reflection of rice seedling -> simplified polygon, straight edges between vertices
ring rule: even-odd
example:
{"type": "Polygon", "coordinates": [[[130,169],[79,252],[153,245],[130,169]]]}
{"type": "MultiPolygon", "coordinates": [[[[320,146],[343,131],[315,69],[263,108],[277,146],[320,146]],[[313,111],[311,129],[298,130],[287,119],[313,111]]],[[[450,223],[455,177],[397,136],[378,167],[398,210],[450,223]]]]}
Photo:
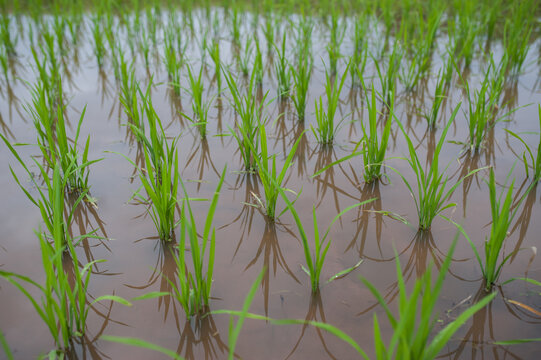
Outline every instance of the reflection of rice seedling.
{"type": "Polygon", "coordinates": [[[315,103],[315,111],[317,126],[314,130],[312,126],[312,130],[319,143],[329,145],[327,144],[332,144],[340,123],[335,126],[334,120],[338,107],[341,92],[348,72],[347,73],[347,68],[340,80],[340,82],[338,77],[334,77],[334,81],[332,81],[328,73],[325,88],[327,103],[327,111],[324,110],[323,100],[321,96],[319,99],[319,105],[317,100],[315,103]]]}
{"type": "Polygon", "coordinates": [[[526,175],[529,177],[529,168],[532,167],[532,174],[533,182],[536,183],[541,180],[541,105],[538,105],[540,134],[538,147],[537,148],[537,153],[534,153],[525,141],[516,133],[510,130],[506,129],[506,131],[514,137],[518,139],[525,147],[526,151],[523,152],[522,156],[525,168],[526,175]]]}
{"type": "Polygon", "coordinates": [[[214,265],[215,249],[215,230],[212,226],[212,222],[217,205],[221,187],[225,177],[226,169],[225,167],[213,196],[207,215],[202,236],[202,243],[200,243],[194,216],[191,208],[189,198],[184,188],[185,196],[182,206],[180,222],[180,238],[178,255],[175,255],[178,277],[178,284],[169,278],[169,281],[173,289],[173,294],[182,306],[188,318],[201,313],[209,303],[214,265]],[[189,242],[189,249],[193,266],[193,272],[189,271],[185,260],[186,244],[187,239],[189,242]],[[206,269],[204,269],[204,260],[208,256],[206,269]]]}
{"type": "Polygon", "coordinates": [[[403,175],[399,173],[414,199],[419,219],[419,230],[429,229],[434,218],[439,215],[446,209],[455,206],[455,203],[445,203],[453,192],[462,182],[467,177],[472,175],[482,169],[477,169],[473,170],[459,180],[447,190],[448,177],[444,177],[445,171],[440,173],[439,166],[439,158],[445,139],[447,133],[460,107],[460,103],[455,109],[446,125],[436,146],[428,170],[424,169],[418,157],[414,146],[410,138],[399,121],[397,121],[408,143],[409,155],[408,162],[415,175],[417,186],[417,194],[415,194],[412,187],[403,175]]]}

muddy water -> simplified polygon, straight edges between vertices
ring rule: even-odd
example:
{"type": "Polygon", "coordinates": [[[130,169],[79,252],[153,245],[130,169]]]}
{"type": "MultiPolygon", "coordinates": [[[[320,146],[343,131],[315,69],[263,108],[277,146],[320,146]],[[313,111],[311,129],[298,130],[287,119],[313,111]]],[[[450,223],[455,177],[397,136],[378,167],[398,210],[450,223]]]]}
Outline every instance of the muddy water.
{"type": "MultiPolygon", "coordinates": [[[[320,147],[309,130],[315,123],[313,102],[324,93],[326,28],[316,19],[313,43],[315,66],[310,87],[306,122],[297,121],[292,103],[275,100],[267,107],[269,144],[282,162],[299,135],[303,134],[294,165],[288,172],[287,187],[301,194],[296,205],[310,237],[314,206],[320,229],[325,229],[339,211],[357,202],[376,197],[376,201],[348,213],[335,223],[330,233],[332,242],[322,273],[323,280],[363,259],[362,265],[347,276],[322,286],[318,295],[311,295],[309,280],[301,268],[304,262],[300,236],[291,215],[287,213],[271,224],[256,206],[252,194],[263,190],[255,177],[244,174],[234,138],[221,136],[237,121],[226,94],[216,99],[210,112],[209,139],[204,142],[178,111],[191,112],[189,95],[184,91],[177,97],[168,87],[164,65],[155,63],[147,73],[139,56],[137,62],[138,78],[145,84],[154,73],[153,102],[169,136],[181,136],[178,145],[180,173],[190,196],[210,198],[226,163],[227,171],[214,224],[216,228],[216,258],[211,309],[240,309],[249,288],[263,267],[268,269],[249,311],[273,318],[292,318],[329,322],[351,336],[369,354],[373,354],[372,318],[377,314],[387,339],[390,331],[384,312],[360,280],[361,276],[374,283],[394,309],[398,301],[394,256],[397,252],[408,287],[430,266],[440,268],[456,232],[454,225],[436,218],[430,232],[418,233],[415,203],[398,174],[388,169],[386,178],[376,186],[363,184],[361,158],[353,158],[312,179],[311,175],[327,164],[349,154],[361,135],[361,120],[366,119],[365,94],[346,80],[339,112],[344,119],[333,147],[320,147]],[[379,210],[396,213],[414,225],[409,226],[379,210]]],[[[164,276],[175,277],[175,266],[170,244],[161,244],[145,206],[129,200],[140,185],[131,164],[116,152],[135,159],[142,154],[126,127],[109,58],[101,71],[96,67],[90,38],[84,37],[66,58],[65,90],[70,101],[67,112],[73,127],[83,107],[87,105],[82,134],[91,136],[91,158],[104,158],[92,166],[90,175],[91,195],[97,199],[97,207],[85,203],[77,211],[72,230],[75,235],[96,230],[104,239],[87,239],[76,248],[82,263],[101,258],[107,261],[96,266],[89,288],[92,297],[113,293],[128,299],[153,291],[170,291],[164,276]]],[[[408,131],[422,161],[430,157],[446,120],[461,100],[462,108],[448,135],[440,164],[450,164],[447,170],[451,184],[476,167],[494,166],[500,189],[514,164],[515,187],[523,194],[530,183],[520,162],[521,144],[505,132],[506,127],[516,132],[538,132],[537,104],[541,101],[537,58],[541,44],[536,40],[531,46],[523,75],[507,81],[505,95],[517,110],[507,122],[499,122],[489,134],[487,145],[475,156],[456,143],[467,141],[467,123],[463,93],[455,78],[436,131],[428,131],[420,113],[431,104],[434,81],[431,77],[413,93],[407,93],[399,82],[395,112],[408,131]]],[[[228,350],[228,316],[215,315],[187,322],[181,306],[172,298],[136,301],[132,307],[99,303],[90,311],[86,336],[75,343],[72,358],[135,359],[162,358],[156,353],[98,340],[104,334],[141,338],[177,352],[188,359],[226,359],[228,350]]],[[[535,343],[503,348],[492,343],[496,340],[541,337],[541,317],[504,299],[511,299],[540,310],[539,289],[518,281],[498,288],[498,297],[461,328],[442,353],[449,359],[534,358],[541,352],[535,343]]],[[[4,145],[0,153],[2,197],[0,216],[3,231],[0,246],[0,268],[43,280],[39,244],[33,231],[40,227],[40,215],[16,185],[8,169],[9,164],[25,180],[24,174],[4,145]]],[[[246,320],[235,353],[244,359],[356,359],[355,351],[332,335],[305,325],[276,326],[263,321],[246,320]]],[[[4,280],[0,284],[0,326],[17,359],[28,359],[43,354],[54,347],[51,337],[28,301],[4,280]]],[[[35,130],[24,108],[30,97],[23,81],[35,80],[28,37],[21,37],[17,46],[16,78],[2,79],[1,130],[12,142],[35,143],[35,130]]],[[[541,280],[541,260],[531,251],[539,242],[541,208],[539,190],[534,187],[520,206],[505,246],[505,254],[522,248],[503,269],[501,280],[524,275],[541,280]]],[[[460,237],[437,307],[441,315],[437,330],[484,294],[480,268],[466,239],[460,237]]],[[[457,205],[444,214],[462,225],[479,250],[490,230],[490,209],[486,180],[488,172],[483,170],[460,185],[449,199],[457,205]]],[[[410,182],[415,179],[405,160],[407,145],[398,127],[393,125],[387,164],[403,173],[410,182]]],[[[277,92],[271,57],[263,56],[267,69],[261,90],[273,98],[277,92]]],[[[486,64],[479,56],[472,64],[468,80],[473,88],[478,85],[486,64]]],[[[195,38],[188,38],[187,58],[197,70],[201,58],[195,38]]],[[[209,98],[217,93],[213,65],[207,65],[205,82],[209,98]]],[[[436,73],[444,53],[446,36],[442,36],[434,55],[432,72],[436,73]]],[[[198,221],[202,224],[209,205],[201,201],[192,204],[198,221]]],[[[230,40],[221,40],[224,63],[233,64],[230,40]]],[[[22,157],[28,160],[39,152],[35,146],[21,147],[22,157]]],[[[369,60],[365,76],[368,81],[376,74],[369,60]]],[[[497,58],[501,55],[501,46],[496,39],[492,45],[497,58]]],[[[348,55],[352,47],[347,37],[341,50],[348,55]]],[[[534,148],[536,136],[525,134],[525,140],[534,148]]],[[[31,20],[22,18],[25,30],[31,20]]],[[[163,52],[157,45],[156,58],[163,52]]],[[[339,73],[346,68],[342,60],[339,73]]],[[[372,46],[377,46],[375,33],[372,46]]]]}

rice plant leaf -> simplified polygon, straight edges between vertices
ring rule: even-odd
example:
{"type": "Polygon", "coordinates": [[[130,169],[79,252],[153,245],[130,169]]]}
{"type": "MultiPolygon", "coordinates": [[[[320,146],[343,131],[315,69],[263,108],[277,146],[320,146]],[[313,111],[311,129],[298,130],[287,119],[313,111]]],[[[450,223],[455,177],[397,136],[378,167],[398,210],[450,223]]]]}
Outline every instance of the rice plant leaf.
{"type": "Polygon", "coordinates": [[[133,305],[132,303],[121,297],[113,295],[104,295],[97,298],[93,301],[91,302],[91,306],[92,305],[98,302],[105,301],[109,301],[116,302],[129,307],[133,305]]]}
{"type": "Polygon", "coordinates": [[[357,268],[363,263],[364,259],[361,259],[358,263],[351,267],[343,270],[329,278],[327,282],[328,283],[336,279],[343,277],[351,272],[357,268]]]}
{"type": "Polygon", "coordinates": [[[14,358],[12,353],[2,332],[1,330],[0,332],[0,343],[8,360],[13,360],[14,358]]]}
{"type": "Polygon", "coordinates": [[[541,340],[541,338],[531,338],[529,339],[520,339],[501,341],[497,341],[493,342],[493,344],[500,345],[514,345],[527,343],[534,342],[540,342],[541,340]]]}
{"type": "Polygon", "coordinates": [[[150,292],[143,295],[132,298],[131,301],[137,301],[141,300],[152,299],[162,297],[169,296],[172,294],[169,292],[162,292],[156,291],[154,292],[150,292]]]}
{"type": "Polygon", "coordinates": [[[178,360],[184,359],[175,352],[157,345],[140,339],[128,337],[123,337],[108,335],[102,335],[99,339],[107,341],[146,349],[156,351],[168,356],[173,359],[178,360]]]}

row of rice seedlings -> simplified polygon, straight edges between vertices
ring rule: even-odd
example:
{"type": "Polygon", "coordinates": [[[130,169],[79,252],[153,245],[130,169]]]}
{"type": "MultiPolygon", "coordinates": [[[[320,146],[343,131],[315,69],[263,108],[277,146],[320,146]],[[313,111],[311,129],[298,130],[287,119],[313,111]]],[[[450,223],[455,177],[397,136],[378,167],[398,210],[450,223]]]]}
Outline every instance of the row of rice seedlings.
{"type": "MultiPolygon", "coordinates": [[[[132,305],[120,297],[109,295],[101,296],[91,301],[87,297],[92,265],[105,260],[95,260],[80,268],[77,254],[74,248],[74,239],[70,238],[67,228],[70,224],[71,214],[65,222],[64,217],[64,194],[67,183],[62,178],[60,167],[57,163],[54,169],[52,180],[47,177],[44,170],[40,167],[48,192],[48,197],[39,190],[42,199],[38,201],[43,218],[48,230],[47,235],[41,231],[36,232],[40,242],[43,270],[46,278],[44,286],[39,284],[28,277],[7,271],[0,270],[0,275],[16,287],[32,304],[34,308],[47,327],[55,342],[60,353],[68,349],[72,343],[74,337],[82,336],[86,329],[86,320],[90,310],[95,303],[107,300],[115,301],[127,305],[132,305]],[[33,295],[36,289],[40,295],[33,295]]],[[[13,174],[17,182],[35,204],[37,199],[33,199],[21,185],[14,173],[13,174]]],[[[80,202],[84,194],[81,194],[76,202],[80,202]]],[[[10,150],[18,157],[11,146],[10,150]]]]}
{"type": "Polygon", "coordinates": [[[509,58],[510,69],[513,74],[519,74],[522,68],[530,47],[530,38],[535,26],[533,16],[539,6],[538,2],[530,1],[522,1],[516,5],[513,9],[511,16],[505,19],[505,24],[503,28],[503,46],[505,50],[505,55],[509,58]]]}
{"type": "Polygon", "coordinates": [[[259,128],[263,123],[261,120],[262,112],[267,94],[258,102],[254,92],[255,73],[252,73],[250,80],[244,93],[242,94],[232,72],[226,72],[225,76],[230,92],[233,107],[240,118],[236,125],[240,132],[230,130],[231,134],[237,141],[246,172],[247,171],[254,171],[256,167],[256,158],[259,152],[259,135],[258,137],[259,128]]]}
{"type": "Polygon", "coordinates": [[[322,97],[319,98],[319,104],[316,99],[315,106],[315,114],[317,125],[315,129],[312,126],[312,130],[318,142],[324,145],[329,145],[333,143],[337,131],[342,121],[335,125],[335,118],[339,103],[341,91],[348,73],[347,68],[341,78],[337,76],[332,77],[327,73],[327,78],[325,87],[325,91],[327,103],[326,105],[327,111],[325,110],[322,97]]]}
{"type": "Polygon", "coordinates": [[[424,230],[429,229],[435,217],[439,215],[446,209],[456,205],[453,203],[446,203],[448,199],[456,188],[460,185],[465,178],[472,175],[482,169],[476,169],[471,171],[447,189],[448,178],[445,174],[445,170],[449,167],[449,163],[445,168],[443,172],[440,172],[439,165],[439,158],[447,133],[457,114],[460,108],[460,104],[455,108],[438,141],[427,169],[423,167],[416,153],[415,147],[400,121],[397,121],[406,139],[408,145],[409,155],[408,162],[415,175],[415,179],[417,187],[417,193],[415,193],[409,181],[399,171],[398,173],[412,195],[414,199],[419,221],[419,229],[424,230]]]}
{"type": "Polygon", "coordinates": [[[226,168],[224,168],[210,204],[205,221],[201,244],[199,237],[195,220],[185,188],[184,189],[185,197],[182,202],[182,206],[180,220],[180,238],[178,246],[178,255],[174,254],[177,268],[178,285],[173,279],[167,279],[173,289],[172,294],[179,302],[183,308],[188,318],[198,314],[202,315],[209,304],[211,290],[214,265],[215,251],[215,230],[212,226],[212,222],[219,198],[221,187],[225,179],[226,168]],[[193,271],[189,271],[185,257],[185,253],[187,250],[187,240],[189,243],[189,249],[193,266],[193,271]],[[207,263],[205,268],[205,258],[207,258],[207,263]]]}
{"type": "Polygon", "coordinates": [[[142,142],[144,151],[144,168],[140,168],[130,159],[126,157],[138,170],[139,178],[146,193],[146,197],[140,193],[140,188],[133,196],[144,203],[150,202],[148,212],[157,230],[161,240],[168,241],[174,237],[174,230],[177,224],[175,220],[175,213],[177,206],[177,195],[180,178],[178,166],[178,157],[176,149],[178,138],[168,141],[160,119],[153,106],[150,92],[152,83],[150,83],[144,95],[140,90],[143,111],[148,127],[148,133],[129,122],[131,128],[142,142]]]}

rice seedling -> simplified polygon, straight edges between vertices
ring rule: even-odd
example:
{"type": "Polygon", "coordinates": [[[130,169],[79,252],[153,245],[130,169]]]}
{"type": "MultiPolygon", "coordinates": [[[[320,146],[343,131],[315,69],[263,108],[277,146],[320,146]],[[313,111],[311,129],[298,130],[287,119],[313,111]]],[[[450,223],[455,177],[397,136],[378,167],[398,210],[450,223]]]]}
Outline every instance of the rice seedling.
{"type": "Polygon", "coordinates": [[[378,77],[380,81],[381,87],[381,94],[383,102],[390,103],[391,94],[395,92],[396,82],[398,75],[403,54],[402,53],[398,46],[398,41],[394,41],[393,50],[388,61],[387,68],[385,72],[383,70],[378,61],[374,60],[378,77]]]}
{"type": "Polygon", "coordinates": [[[434,99],[432,103],[432,107],[428,113],[424,114],[425,119],[427,120],[428,126],[430,129],[434,129],[438,120],[439,114],[440,109],[444,99],[445,99],[445,93],[444,89],[445,85],[445,74],[440,70],[438,73],[437,80],[434,92],[434,99]]]}
{"type": "MultiPolygon", "coordinates": [[[[408,295],[399,260],[396,255],[396,267],[399,296],[398,316],[393,315],[386,301],[373,284],[363,278],[362,281],[374,295],[384,310],[392,328],[392,336],[388,344],[384,343],[377,315],[374,312],[374,324],[373,328],[375,349],[375,358],[379,360],[388,360],[404,356],[412,359],[431,360],[436,358],[459,328],[471,317],[494,299],[496,292],[489,294],[468,308],[434,335],[434,326],[438,321],[438,317],[435,307],[446,275],[449,268],[456,243],[456,238],[439,271],[436,281],[433,285],[431,265],[420,278],[416,280],[413,291],[408,295]]],[[[366,353],[357,342],[344,332],[331,324],[315,321],[309,321],[298,319],[274,319],[248,312],[250,304],[261,279],[261,273],[246,298],[242,311],[224,310],[213,311],[213,314],[226,314],[239,317],[235,330],[230,320],[230,359],[233,359],[234,346],[242,325],[246,318],[266,321],[276,325],[282,325],[307,324],[326,331],[350,345],[364,359],[370,359],[366,353]]]]}
{"type": "Polygon", "coordinates": [[[197,77],[193,74],[190,66],[187,67],[190,87],[188,90],[192,97],[192,103],[193,119],[185,114],[182,115],[190,120],[193,124],[197,128],[202,139],[205,139],[207,135],[207,126],[208,112],[212,104],[212,100],[208,101],[203,99],[204,87],[202,78],[203,72],[203,67],[201,67],[197,77]]]}
{"type": "Polygon", "coordinates": [[[124,113],[128,117],[128,121],[144,133],[144,124],[140,110],[138,100],[139,102],[139,84],[136,78],[135,71],[133,64],[129,67],[122,57],[120,72],[120,93],[119,100],[122,105],[124,113]]]}
{"type": "Polygon", "coordinates": [[[232,13],[228,15],[232,16],[231,17],[231,26],[230,28],[232,41],[234,45],[239,46],[241,45],[240,39],[240,35],[241,31],[240,32],[241,24],[241,18],[239,14],[238,8],[237,6],[233,6],[232,13]]]}
{"type": "Polygon", "coordinates": [[[354,84],[360,84],[362,83],[366,66],[368,57],[368,44],[365,38],[368,30],[367,19],[365,18],[359,18],[355,23],[354,28],[353,49],[353,53],[350,59],[350,72],[353,85],[354,84]]]}
{"type": "Polygon", "coordinates": [[[392,327],[392,336],[388,344],[384,343],[378,318],[374,312],[373,320],[373,327],[376,359],[393,359],[397,356],[415,359],[435,359],[449,341],[455,332],[471,317],[478,311],[487,305],[495,297],[496,292],[489,294],[468,308],[436,334],[432,335],[438,316],[435,312],[436,304],[452,259],[452,255],[457,241],[456,237],[439,271],[436,282],[432,285],[432,269],[430,265],[423,275],[415,281],[414,288],[408,297],[398,256],[396,256],[396,270],[399,292],[398,316],[393,315],[384,298],[373,284],[363,278],[363,282],[376,298],[383,308],[392,327]]]}
{"type": "Polygon", "coordinates": [[[460,102],[453,112],[442,133],[435,147],[431,163],[425,171],[417,155],[414,145],[404,129],[400,121],[397,121],[407,141],[409,153],[409,157],[407,160],[414,173],[417,186],[417,194],[415,194],[411,185],[401,173],[398,173],[401,177],[414,199],[419,220],[419,230],[426,230],[430,228],[435,217],[440,215],[444,210],[457,205],[453,203],[446,203],[447,200],[464,179],[483,169],[476,169],[471,171],[465,176],[460,179],[453,185],[447,189],[449,177],[445,176],[445,171],[449,165],[448,164],[442,173],[439,168],[439,158],[447,133],[457,114],[460,107],[460,102]]]}
{"type": "Polygon", "coordinates": [[[209,50],[211,58],[214,64],[215,68],[215,77],[219,92],[221,89],[222,80],[221,76],[222,70],[221,65],[220,48],[220,44],[219,39],[214,38],[212,42],[211,49],[209,50]]]}
{"type": "Polygon", "coordinates": [[[525,146],[526,150],[523,152],[522,157],[524,164],[526,175],[528,178],[530,175],[530,167],[532,170],[532,175],[533,183],[538,183],[541,179],[541,105],[538,105],[538,115],[540,131],[540,136],[536,154],[532,150],[519,134],[507,129],[506,130],[508,133],[517,139],[525,146]]]}
{"type": "Polygon", "coordinates": [[[297,67],[292,69],[293,80],[294,86],[294,90],[292,93],[291,98],[296,109],[299,120],[303,121],[305,118],[305,112],[309,85],[312,72],[312,63],[307,59],[305,58],[300,60],[297,67]]]}
{"type": "MultiPolygon", "coordinates": [[[[32,97],[32,104],[26,108],[32,118],[38,134],[38,145],[41,151],[44,161],[49,168],[54,168],[57,163],[59,164],[63,174],[67,179],[67,183],[71,191],[81,191],[89,189],[88,181],[89,171],[89,166],[94,163],[101,160],[88,160],[88,156],[90,140],[90,136],[87,137],[82,154],[78,148],[81,125],[85,115],[86,107],[82,112],[77,125],[76,135],[72,143],[69,142],[66,131],[66,122],[64,112],[64,108],[62,104],[54,104],[57,102],[51,99],[53,91],[46,87],[50,84],[38,83],[31,89],[32,97]]],[[[62,86],[59,80],[57,93],[62,94],[62,86]]]]}
{"type": "Polygon", "coordinates": [[[13,56],[17,54],[15,50],[17,39],[12,39],[12,31],[10,30],[11,18],[6,12],[2,12],[4,13],[0,17],[0,38],[1,44],[3,48],[8,56],[13,56]]]}
{"type": "Polygon", "coordinates": [[[96,15],[92,19],[92,35],[94,43],[93,51],[96,58],[97,64],[100,69],[103,65],[104,57],[106,52],[105,45],[102,37],[103,29],[103,25],[101,21],[100,22],[100,17],[96,15]]]}
{"type": "Polygon", "coordinates": [[[252,53],[252,38],[247,36],[245,43],[243,47],[244,50],[242,54],[240,52],[236,53],[237,64],[242,75],[246,77],[250,74],[251,63],[252,53]]]}
{"type": "Polygon", "coordinates": [[[325,111],[322,97],[319,98],[319,103],[316,99],[315,106],[315,111],[317,126],[314,130],[312,126],[312,130],[318,142],[325,145],[332,144],[336,133],[340,124],[340,121],[335,127],[335,118],[338,107],[340,95],[348,72],[347,68],[340,80],[336,75],[333,82],[327,72],[327,79],[325,87],[325,91],[327,100],[327,111],[325,111]]]}
{"type": "Polygon", "coordinates": [[[491,91],[490,72],[489,70],[486,75],[479,90],[476,90],[473,95],[467,81],[463,81],[465,84],[465,88],[468,99],[468,116],[469,144],[471,150],[479,151],[482,145],[488,131],[499,120],[495,119],[494,109],[499,97],[499,93],[496,91],[491,91]]]}
{"type": "Polygon", "coordinates": [[[178,255],[174,254],[177,267],[178,280],[178,284],[170,279],[168,279],[173,289],[172,293],[182,306],[188,318],[197,314],[201,314],[209,304],[214,266],[215,248],[215,230],[212,226],[212,222],[217,205],[221,189],[226,173],[226,168],[224,168],[210,204],[205,221],[202,237],[202,243],[200,243],[195,220],[190,204],[187,192],[183,185],[185,196],[182,202],[182,207],[180,221],[180,239],[178,247],[178,255]],[[193,266],[193,272],[188,270],[185,259],[186,244],[189,240],[189,249],[193,266]],[[206,256],[208,257],[207,261],[206,270],[204,264],[206,256]]]}
{"type": "Polygon", "coordinates": [[[240,119],[240,123],[236,123],[240,133],[231,130],[231,134],[238,143],[240,153],[243,160],[246,171],[253,171],[256,166],[256,158],[259,152],[259,139],[258,132],[262,122],[260,117],[266,97],[266,93],[258,105],[254,91],[255,74],[253,72],[245,93],[241,94],[234,76],[231,72],[226,72],[225,76],[232,98],[232,104],[240,119]]]}
{"type": "Polygon", "coordinates": [[[375,91],[372,84],[371,99],[366,98],[366,102],[368,113],[368,131],[364,123],[361,123],[362,127],[363,135],[361,140],[364,169],[364,175],[365,182],[369,183],[378,179],[383,175],[381,171],[382,165],[385,158],[392,122],[394,106],[394,94],[392,95],[388,110],[389,115],[386,121],[380,138],[378,138],[377,119],[377,115],[375,91]]]}
{"type": "Polygon", "coordinates": [[[339,23],[339,19],[338,14],[334,7],[330,17],[330,35],[329,42],[326,48],[328,54],[330,71],[331,76],[336,75],[337,67],[337,63],[341,56],[340,48],[345,36],[346,28],[344,25],[339,23]]]}
{"type": "MultiPolygon", "coordinates": [[[[276,155],[274,154],[269,156],[267,142],[267,134],[264,126],[259,126],[259,137],[260,151],[255,159],[256,161],[258,174],[264,189],[265,200],[256,197],[260,206],[265,209],[265,212],[270,221],[274,221],[276,217],[276,207],[278,198],[280,193],[280,189],[283,189],[286,172],[291,166],[299,143],[302,137],[303,133],[298,138],[290,150],[281,170],[279,171],[276,164],[276,155]]],[[[286,207],[277,217],[281,216],[287,209],[286,207]]],[[[255,152],[256,149],[251,150],[255,152]]]]}
{"type": "MultiPolygon", "coordinates": [[[[42,232],[36,232],[40,241],[43,270],[46,278],[44,286],[39,284],[28,277],[7,271],[0,270],[0,276],[16,287],[32,304],[34,308],[47,327],[57,346],[57,355],[68,349],[72,338],[82,336],[85,332],[87,318],[90,310],[95,303],[103,301],[114,301],[127,306],[132,306],[129,302],[122,298],[112,295],[101,296],[91,301],[88,298],[88,289],[92,267],[97,263],[105,260],[95,260],[80,268],[76,252],[71,241],[64,241],[65,233],[61,223],[57,222],[51,235],[53,244],[50,244],[42,232]],[[65,249],[69,249],[70,256],[64,254],[65,249]],[[37,290],[39,295],[32,295],[37,290]],[[69,274],[68,269],[74,273],[69,274]],[[69,265],[66,268],[66,261],[69,265]]],[[[57,165],[53,178],[53,183],[57,185],[61,184],[60,171],[57,165]]]]}
{"type": "Polygon", "coordinates": [[[505,23],[503,33],[503,46],[505,50],[505,54],[509,60],[510,67],[513,74],[519,74],[522,68],[530,47],[530,40],[532,32],[534,28],[533,20],[531,15],[539,5],[531,1],[525,1],[518,4],[513,9],[511,16],[505,19],[505,23]]]}
{"type": "Polygon", "coordinates": [[[254,60],[253,71],[255,74],[255,84],[259,86],[262,85],[264,72],[263,62],[262,58],[262,54],[260,48],[259,38],[255,35],[254,36],[254,42],[256,46],[255,51],[255,56],[254,60]]]}
{"type": "Polygon", "coordinates": [[[286,48],[287,32],[284,32],[280,49],[275,43],[274,47],[276,52],[277,58],[275,69],[278,85],[278,94],[279,98],[285,98],[289,96],[289,92],[291,87],[291,72],[289,63],[286,56],[286,48]]]}
{"type": "MultiPolygon", "coordinates": [[[[294,218],[296,224],[300,235],[303,247],[306,265],[301,267],[310,278],[311,288],[314,293],[318,291],[320,286],[320,276],[326,256],[332,241],[328,238],[332,225],[346,213],[352,209],[356,208],[372,201],[376,199],[370,199],[350,206],[346,208],[333,218],[322,237],[320,236],[319,225],[315,211],[315,206],[312,210],[314,231],[314,249],[313,254],[310,246],[306,232],[298,214],[293,204],[287,197],[285,191],[278,182],[279,178],[271,176],[266,169],[261,170],[267,173],[266,178],[273,184],[273,188],[278,191],[286,204],[288,209],[294,218]]],[[[345,275],[357,268],[362,262],[362,260],[355,265],[344,270],[333,276],[331,276],[327,282],[331,282],[337,278],[345,275]]]]}
{"type": "MultiPolygon", "coordinates": [[[[469,242],[480,266],[485,283],[485,290],[490,291],[498,279],[505,264],[514,254],[514,251],[501,259],[502,255],[502,249],[505,241],[508,236],[508,230],[518,210],[520,204],[524,199],[531,188],[531,186],[519,200],[518,204],[513,204],[514,191],[514,179],[509,185],[506,193],[504,190],[497,196],[495,178],[493,169],[491,167],[488,184],[491,208],[491,216],[492,220],[490,234],[484,244],[484,265],[480,254],[472,241],[461,226],[458,227],[469,242]]],[[[508,181],[513,169],[511,169],[506,181],[505,186],[507,186],[508,181]]]]}
{"type": "Polygon", "coordinates": [[[179,52],[183,52],[183,48],[177,48],[175,38],[176,37],[180,38],[180,36],[173,33],[171,28],[166,28],[164,35],[164,59],[165,65],[170,82],[174,89],[178,94],[180,91],[180,69],[182,68],[183,62],[182,57],[179,58],[179,52]]]}
{"type": "Polygon", "coordinates": [[[161,120],[155,111],[150,94],[151,82],[145,94],[141,93],[143,110],[147,121],[148,129],[148,135],[141,129],[129,123],[131,128],[144,145],[144,168],[140,168],[130,159],[124,156],[139,171],[139,178],[146,193],[145,197],[138,189],[133,196],[144,204],[150,202],[148,212],[158,232],[160,239],[166,241],[171,240],[174,235],[174,230],[177,224],[175,220],[175,214],[177,203],[177,195],[180,178],[178,166],[178,157],[176,149],[177,137],[172,141],[167,140],[161,120]]]}

